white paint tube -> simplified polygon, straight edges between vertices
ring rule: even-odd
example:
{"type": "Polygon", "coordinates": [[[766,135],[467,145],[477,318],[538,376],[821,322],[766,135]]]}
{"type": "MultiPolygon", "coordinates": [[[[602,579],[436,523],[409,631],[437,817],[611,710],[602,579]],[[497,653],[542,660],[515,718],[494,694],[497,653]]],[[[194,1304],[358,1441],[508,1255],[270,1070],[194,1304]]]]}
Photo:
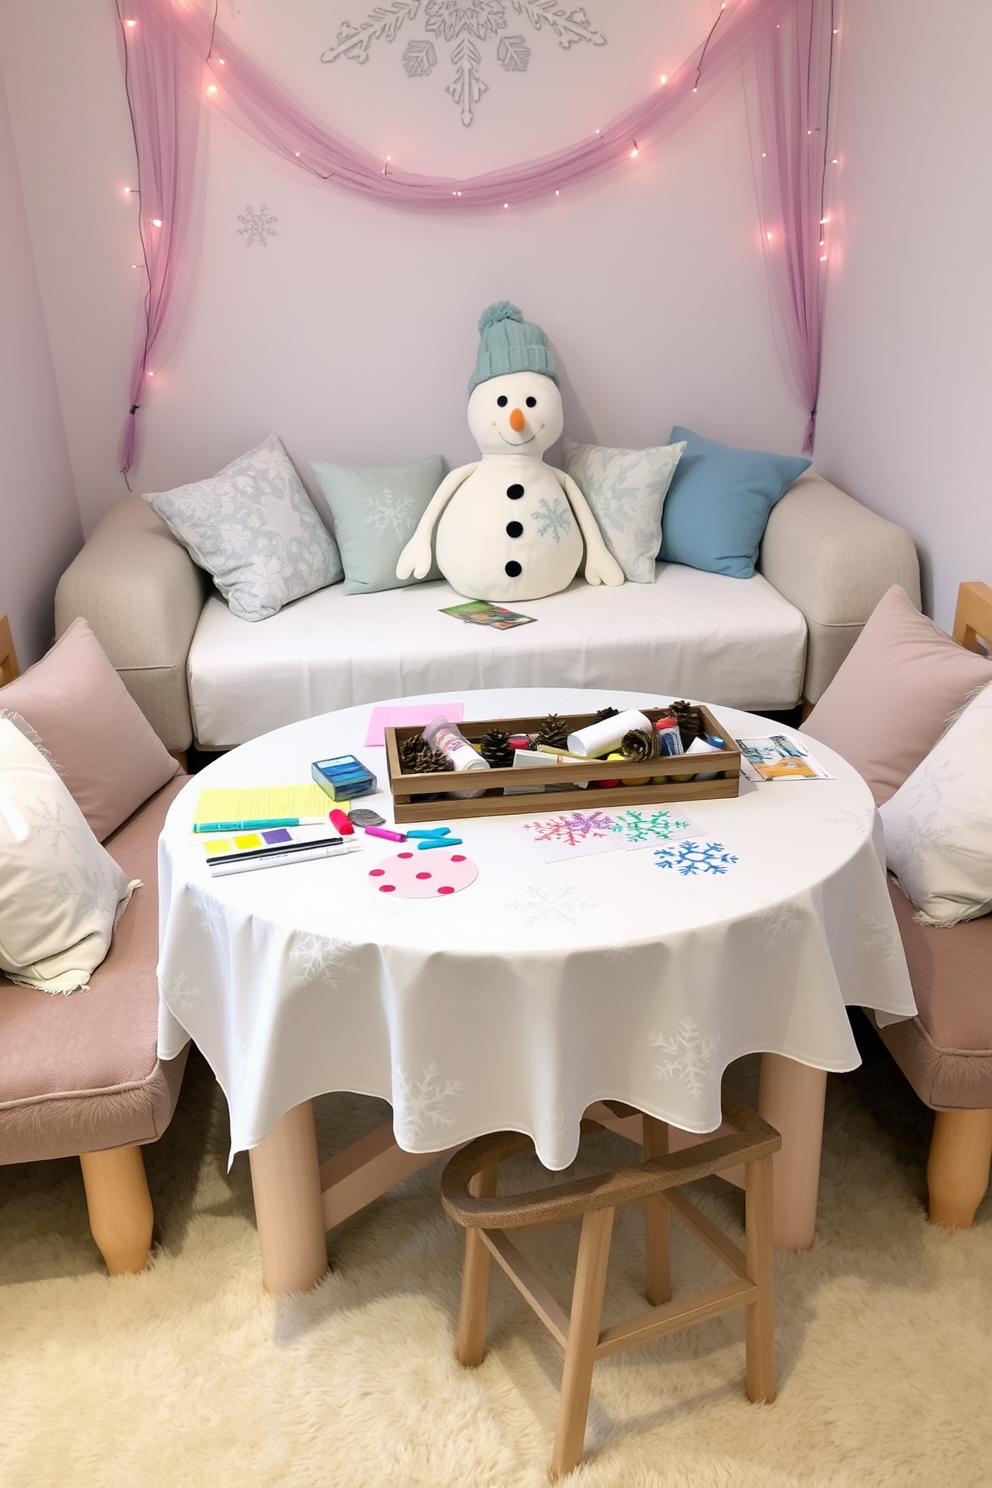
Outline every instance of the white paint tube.
{"type": "Polygon", "coordinates": [[[569,735],[566,746],[569,753],[585,758],[593,758],[606,755],[618,748],[623,737],[629,730],[652,730],[652,723],[638,710],[628,710],[585,727],[569,735]]]}
{"type": "MultiPolygon", "coordinates": [[[[456,771],[488,771],[490,767],[488,763],[463,736],[457,726],[440,715],[424,728],[424,737],[431,746],[442,751],[450,758],[456,771]]],[[[458,799],[474,798],[484,795],[484,788],[473,790],[450,792],[451,796],[458,799]]]]}

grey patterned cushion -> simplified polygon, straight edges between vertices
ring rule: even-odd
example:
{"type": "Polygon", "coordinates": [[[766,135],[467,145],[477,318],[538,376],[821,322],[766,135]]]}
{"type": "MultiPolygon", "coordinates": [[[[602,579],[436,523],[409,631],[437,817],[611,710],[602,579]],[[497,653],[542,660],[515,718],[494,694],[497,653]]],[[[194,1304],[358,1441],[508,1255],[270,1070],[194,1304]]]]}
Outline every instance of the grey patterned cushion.
{"type": "Polygon", "coordinates": [[[607,546],[629,581],[653,584],[661,534],[663,504],[676,467],[685,447],[684,443],[641,449],[610,448],[577,443],[564,439],[565,468],[585,496],[595,516],[607,546]]]}
{"type": "Polygon", "coordinates": [[[272,436],[207,480],[146,496],[148,503],[200,565],[210,573],[233,613],[244,621],[259,621],[276,613],[284,604],[342,579],[343,572],[337,546],[319,518],[278,436],[272,436]]]}

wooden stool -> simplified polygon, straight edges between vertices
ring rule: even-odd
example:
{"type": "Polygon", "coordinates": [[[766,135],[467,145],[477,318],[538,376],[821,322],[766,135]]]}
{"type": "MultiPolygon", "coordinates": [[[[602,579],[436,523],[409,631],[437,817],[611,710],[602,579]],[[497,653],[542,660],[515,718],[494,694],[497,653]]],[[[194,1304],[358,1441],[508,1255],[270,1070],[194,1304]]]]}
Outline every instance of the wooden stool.
{"type": "MultiPolygon", "coordinates": [[[[594,1360],[738,1308],[746,1308],[746,1390],[749,1401],[774,1400],[772,1154],[781,1147],[781,1137],[756,1112],[724,1092],[724,1117],[736,1130],[669,1155],[667,1124],[644,1115],[644,1161],[636,1166],[502,1198],[495,1197],[499,1164],[534,1147],[528,1136],[501,1132],[472,1141],[449,1161],[441,1179],[442,1203],[448,1215],[467,1230],[456,1356],[466,1366],[483,1361],[491,1256],[495,1258],[566,1353],[550,1478],[572,1471],[581,1461],[594,1360]],[[615,1209],[635,1203],[644,1204],[647,1235],[647,1296],[651,1309],[599,1331],[615,1209]],[[570,1316],[559,1306],[505,1232],[539,1230],[581,1217],[582,1223],[570,1316]],[[735,1274],[735,1279],[676,1302],[671,1301],[669,1225],[672,1210],[735,1274]],[[741,1250],[680,1191],[683,1185],[737,1163],[746,1164],[746,1250],[741,1250]]],[[[583,1119],[582,1132],[602,1129],[600,1123],[583,1119]]],[[[608,1102],[617,1115],[637,1114],[608,1102]]]]}

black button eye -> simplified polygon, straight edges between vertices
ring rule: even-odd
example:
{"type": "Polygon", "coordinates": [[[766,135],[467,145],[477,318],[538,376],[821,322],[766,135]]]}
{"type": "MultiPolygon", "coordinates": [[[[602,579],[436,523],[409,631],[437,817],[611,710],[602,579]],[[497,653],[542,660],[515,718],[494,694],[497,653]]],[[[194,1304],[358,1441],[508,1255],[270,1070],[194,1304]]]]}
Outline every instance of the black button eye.
{"type": "Polygon", "coordinates": [[[501,408],[505,407],[507,405],[508,399],[506,395],[500,395],[497,399],[497,406],[501,408]]]}
{"type": "Polygon", "coordinates": [[[526,406],[529,408],[533,408],[536,406],[537,402],[536,398],[532,396],[528,396],[526,400],[526,406]]]}

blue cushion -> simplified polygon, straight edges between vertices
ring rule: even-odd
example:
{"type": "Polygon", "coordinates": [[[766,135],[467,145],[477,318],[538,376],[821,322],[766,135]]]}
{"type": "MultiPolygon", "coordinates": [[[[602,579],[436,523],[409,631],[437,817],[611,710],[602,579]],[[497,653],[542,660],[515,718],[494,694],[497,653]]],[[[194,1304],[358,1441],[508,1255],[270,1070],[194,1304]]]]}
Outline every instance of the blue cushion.
{"type": "Polygon", "coordinates": [[[675,470],[663,509],[661,560],[740,578],[751,578],[770,511],[792,483],[812,463],[808,459],[734,447],[708,440],[678,425],[672,429],[669,443],[685,442],[685,450],[675,470]]]}

